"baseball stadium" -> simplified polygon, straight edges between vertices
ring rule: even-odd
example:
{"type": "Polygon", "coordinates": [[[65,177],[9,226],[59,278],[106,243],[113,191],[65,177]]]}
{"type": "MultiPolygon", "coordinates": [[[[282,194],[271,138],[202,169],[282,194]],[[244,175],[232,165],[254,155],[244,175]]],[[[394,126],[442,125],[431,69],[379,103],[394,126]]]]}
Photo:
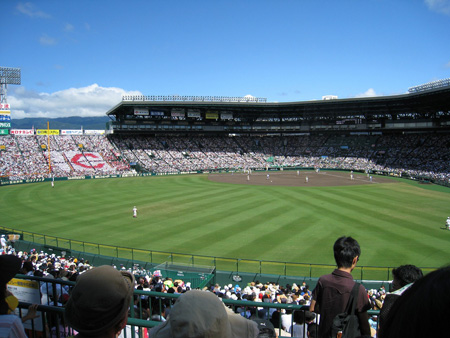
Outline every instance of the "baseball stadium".
{"type": "Polygon", "coordinates": [[[446,222],[450,212],[450,78],[409,88],[408,93],[400,95],[344,99],[329,96],[316,101],[275,103],[256,97],[175,96],[124,96],[120,102],[105,113],[110,119],[104,130],[57,130],[48,125],[47,129],[13,129],[8,103],[2,103],[2,126],[0,141],[0,232],[5,235],[16,252],[42,251],[89,260],[93,265],[112,264],[126,269],[138,266],[147,271],[163,271],[174,276],[202,275],[203,287],[216,283],[227,284],[272,280],[299,284],[306,280],[313,285],[318,277],[334,269],[333,244],[343,234],[357,239],[361,247],[361,257],[353,273],[354,279],[381,284],[390,282],[392,268],[413,263],[426,273],[449,264],[450,229],[446,222]]]}

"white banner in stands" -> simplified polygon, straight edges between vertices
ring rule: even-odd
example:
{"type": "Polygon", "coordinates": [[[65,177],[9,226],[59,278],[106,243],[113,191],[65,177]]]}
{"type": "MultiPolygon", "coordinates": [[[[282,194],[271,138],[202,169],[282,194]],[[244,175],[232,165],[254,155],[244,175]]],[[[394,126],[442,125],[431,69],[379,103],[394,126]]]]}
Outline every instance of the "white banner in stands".
{"type": "Polygon", "coordinates": [[[61,135],[82,135],[83,133],[83,131],[81,130],[61,130],[61,135]]]}
{"type": "Polygon", "coordinates": [[[87,135],[103,135],[105,132],[105,130],[84,130],[84,134],[87,135]]]}

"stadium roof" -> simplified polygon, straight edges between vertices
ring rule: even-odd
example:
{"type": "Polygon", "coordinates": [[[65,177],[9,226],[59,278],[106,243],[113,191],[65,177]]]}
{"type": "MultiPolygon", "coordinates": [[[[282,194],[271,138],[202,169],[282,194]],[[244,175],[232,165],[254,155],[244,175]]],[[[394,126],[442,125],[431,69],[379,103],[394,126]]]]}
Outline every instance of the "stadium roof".
{"type": "MultiPolygon", "coordinates": [[[[320,123],[336,124],[345,123],[349,119],[378,122],[402,120],[443,121],[450,121],[450,85],[439,88],[417,92],[391,96],[383,96],[343,99],[320,100],[297,102],[265,102],[263,98],[250,101],[244,101],[233,98],[210,98],[201,100],[197,97],[154,97],[127,97],[106,113],[116,124],[131,123],[161,123],[160,119],[165,119],[164,124],[177,123],[181,120],[185,123],[193,123],[189,116],[196,116],[188,113],[193,111],[202,116],[198,119],[210,124],[211,115],[216,114],[215,122],[219,124],[224,123],[246,124],[269,123],[273,124],[294,123],[301,121],[309,123],[320,123]],[[174,118],[180,115],[184,118],[174,118]]],[[[447,122],[445,124],[439,123],[449,130],[450,126],[447,122]]]]}
{"type": "Polygon", "coordinates": [[[430,113],[442,111],[446,112],[450,111],[450,87],[446,87],[433,90],[392,96],[382,96],[346,99],[322,100],[295,102],[269,102],[264,103],[254,102],[200,101],[177,101],[123,100],[117,105],[109,110],[106,114],[110,116],[114,116],[119,117],[124,114],[133,114],[134,108],[162,109],[165,110],[173,108],[198,109],[216,111],[230,111],[257,116],[262,113],[270,113],[281,117],[283,116],[302,115],[310,117],[321,115],[338,114],[344,113],[349,114],[390,114],[394,115],[412,113],[430,113]]]}

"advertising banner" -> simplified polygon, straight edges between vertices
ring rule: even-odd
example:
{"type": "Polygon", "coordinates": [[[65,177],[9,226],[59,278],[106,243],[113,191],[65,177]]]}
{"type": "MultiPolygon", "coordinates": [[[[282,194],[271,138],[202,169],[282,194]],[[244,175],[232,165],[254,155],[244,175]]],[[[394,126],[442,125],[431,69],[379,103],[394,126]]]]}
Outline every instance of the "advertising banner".
{"type": "Polygon", "coordinates": [[[60,130],[56,130],[50,129],[51,130],[45,129],[37,129],[36,132],[37,135],[58,135],[60,134],[60,130]]]}
{"type": "Polygon", "coordinates": [[[11,123],[9,122],[0,122],[0,128],[9,128],[11,127],[11,123]]]}
{"type": "Polygon", "coordinates": [[[10,115],[10,110],[0,110],[0,114],[5,115],[10,115]]]}
{"type": "Polygon", "coordinates": [[[82,135],[83,133],[83,131],[81,130],[61,130],[61,135],[82,135]]]}
{"type": "Polygon", "coordinates": [[[155,116],[164,116],[164,112],[160,111],[152,111],[151,110],[150,115],[155,116]]]}
{"type": "Polygon", "coordinates": [[[0,135],[8,135],[9,134],[9,130],[7,129],[0,129],[0,135]]]}
{"type": "Polygon", "coordinates": [[[135,108],[134,111],[134,115],[141,116],[148,116],[149,114],[149,113],[148,109],[141,109],[135,108]]]}
{"type": "Polygon", "coordinates": [[[219,114],[215,112],[207,112],[205,118],[208,119],[217,119],[219,118],[219,114]]]}
{"type": "Polygon", "coordinates": [[[101,135],[105,134],[105,130],[84,130],[84,134],[87,135],[101,135]]]}
{"type": "Polygon", "coordinates": [[[193,118],[200,118],[201,116],[201,114],[199,110],[193,109],[188,109],[187,116],[193,118]]]}
{"type": "Polygon", "coordinates": [[[10,134],[19,135],[34,135],[34,131],[33,129],[29,130],[23,129],[11,129],[10,132],[10,134]]]}
{"type": "Polygon", "coordinates": [[[10,104],[6,103],[0,103],[0,110],[10,110],[10,104]]]}
{"type": "Polygon", "coordinates": [[[231,113],[225,112],[227,113],[223,112],[225,113],[221,113],[220,116],[221,120],[232,120],[233,118],[233,114],[231,113]]]}
{"type": "Polygon", "coordinates": [[[1,110],[0,112],[0,121],[11,121],[11,116],[9,115],[5,115],[1,114],[1,110]]]}
{"type": "Polygon", "coordinates": [[[181,108],[173,108],[171,111],[171,116],[174,117],[185,117],[185,110],[181,108]]]}

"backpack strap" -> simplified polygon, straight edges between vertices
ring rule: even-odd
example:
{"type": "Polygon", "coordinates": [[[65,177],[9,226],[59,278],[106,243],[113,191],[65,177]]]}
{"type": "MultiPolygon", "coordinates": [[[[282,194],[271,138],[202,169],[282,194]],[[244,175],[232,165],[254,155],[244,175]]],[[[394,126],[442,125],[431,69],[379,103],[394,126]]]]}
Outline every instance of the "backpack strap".
{"type": "Polygon", "coordinates": [[[356,309],[356,307],[358,300],[359,286],[361,285],[358,283],[356,281],[352,289],[349,300],[348,301],[345,312],[348,314],[354,314],[356,309]]]}

